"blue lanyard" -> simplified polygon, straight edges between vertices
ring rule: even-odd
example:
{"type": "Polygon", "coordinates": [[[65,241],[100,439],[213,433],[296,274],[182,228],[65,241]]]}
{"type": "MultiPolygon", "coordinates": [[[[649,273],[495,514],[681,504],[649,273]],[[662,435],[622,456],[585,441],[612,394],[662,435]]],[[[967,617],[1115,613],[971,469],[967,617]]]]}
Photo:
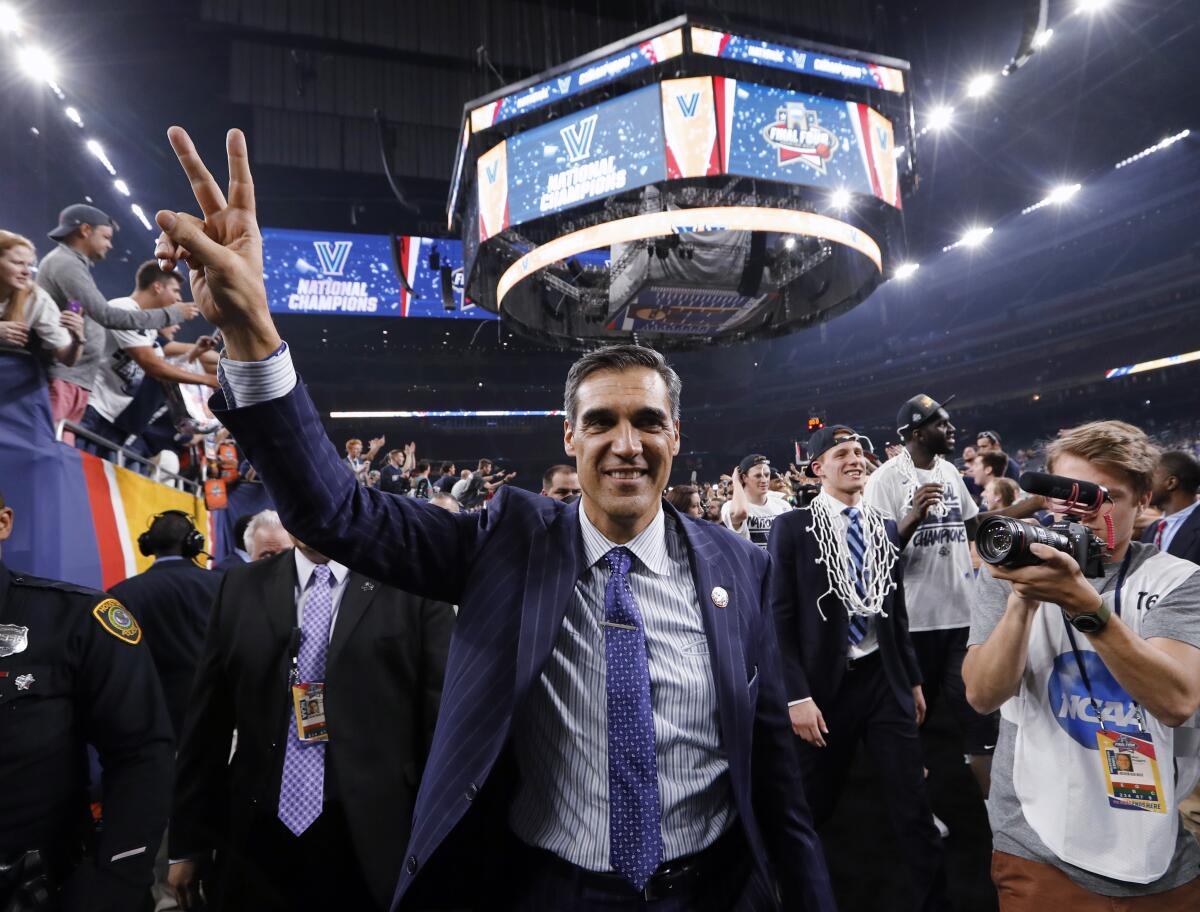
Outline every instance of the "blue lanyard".
{"type": "MultiPolygon", "coordinates": [[[[1074,634],[1074,630],[1064,610],[1063,620],[1080,677],[1086,689],[1099,726],[1103,727],[1100,706],[1093,693],[1087,673],[1074,634]]],[[[1119,569],[1114,600],[1115,604],[1115,613],[1119,619],[1121,615],[1122,591],[1131,563],[1132,553],[1132,542],[1127,547],[1126,554],[1119,569]]],[[[1142,730],[1147,729],[1140,705],[1133,700],[1134,710],[1142,730]]]]}

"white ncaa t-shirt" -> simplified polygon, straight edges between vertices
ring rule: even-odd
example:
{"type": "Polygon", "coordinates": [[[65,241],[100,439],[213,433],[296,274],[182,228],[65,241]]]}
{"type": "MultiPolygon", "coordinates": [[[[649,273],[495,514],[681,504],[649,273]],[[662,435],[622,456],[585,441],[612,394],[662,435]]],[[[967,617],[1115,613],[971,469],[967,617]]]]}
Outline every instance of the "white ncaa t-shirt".
{"type": "Polygon", "coordinates": [[[740,528],[734,528],[731,521],[732,501],[726,501],[721,507],[721,521],[726,527],[765,550],[767,546],[771,526],[775,517],[794,509],[784,496],[776,492],[768,491],[764,505],[760,506],[751,502],[747,503],[747,517],[740,528]]]}
{"type": "MultiPolygon", "coordinates": [[[[114,421],[131,402],[145,376],[145,371],[124,351],[129,348],[146,347],[154,349],[157,356],[163,357],[162,349],[157,342],[157,329],[123,330],[108,329],[106,333],[105,348],[88,402],[100,415],[109,421],[114,421]]],[[[128,296],[108,301],[111,306],[132,310],[139,310],[138,303],[128,296]]]]}
{"type": "Polygon", "coordinates": [[[978,507],[970,495],[960,474],[948,463],[942,461],[929,470],[916,469],[914,480],[895,458],[869,476],[863,499],[887,518],[898,522],[910,511],[915,488],[928,483],[942,483],[946,516],[939,517],[929,513],[919,525],[902,553],[904,591],[911,632],[968,627],[971,621],[970,609],[975,581],[965,523],[979,513],[978,507]]]}

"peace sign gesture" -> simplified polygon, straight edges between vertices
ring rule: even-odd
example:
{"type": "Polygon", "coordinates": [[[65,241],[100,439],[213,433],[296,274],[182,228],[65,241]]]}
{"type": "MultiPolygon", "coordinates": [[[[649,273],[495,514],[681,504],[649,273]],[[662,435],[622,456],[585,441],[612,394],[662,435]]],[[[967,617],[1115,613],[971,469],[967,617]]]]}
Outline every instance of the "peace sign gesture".
{"type": "Polygon", "coordinates": [[[239,129],[231,129],[226,136],[229,174],[228,199],[201,159],[189,135],[179,126],[169,128],[168,139],[191,185],[203,219],[184,212],[159,211],[154,218],[163,232],[156,241],[155,254],[163,268],[172,268],[178,260],[187,263],[193,295],[204,317],[223,331],[228,356],[236,360],[261,360],[274,352],[281,342],[269,314],[263,277],[262,240],[256,218],[254,192],[245,137],[239,129]]]}

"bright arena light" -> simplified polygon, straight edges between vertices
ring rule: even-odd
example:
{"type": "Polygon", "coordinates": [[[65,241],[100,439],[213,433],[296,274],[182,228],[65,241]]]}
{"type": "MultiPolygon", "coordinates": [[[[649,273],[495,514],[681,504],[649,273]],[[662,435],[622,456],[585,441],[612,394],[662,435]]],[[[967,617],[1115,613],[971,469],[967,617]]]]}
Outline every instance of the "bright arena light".
{"type": "Polygon", "coordinates": [[[796,245],[796,239],[793,237],[787,237],[783,242],[784,248],[789,250],[793,249],[796,245]]]}
{"type": "Polygon", "coordinates": [[[910,262],[906,262],[899,265],[896,269],[894,275],[896,279],[904,280],[915,274],[920,267],[918,263],[910,262]]]}
{"type": "Polygon", "coordinates": [[[960,245],[970,248],[978,247],[993,231],[993,227],[973,227],[964,233],[959,242],[960,245]]]}
{"type": "Polygon", "coordinates": [[[57,68],[52,58],[43,50],[37,47],[31,46],[20,49],[18,53],[18,62],[20,67],[30,78],[50,84],[54,83],[57,77],[57,68]]]}
{"type": "Polygon", "coordinates": [[[1092,14],[1099,12],[1106,8],[1110,5],[1111,0],[1078,0],[1076,7],[1076,12],[1092,14]]]}
{"type": "Polygon", "coordinates": [[[1036,33],[1032,41],[1032,45],[1034,49],[1040,49],[1048,45],[1052,38],[1054,33],[1053,28],[1048,28],[1036,33]]]}
{"type": "Polygon", "coordinates": [[[972,78],[968,83],[966,91],[968,97],[975,99],[981,98],[990,92],[995,85],[996,79],[995,75],[991,74],[981,74],[972,78]]]}
{"type": "Polygon", "coordinates": [[[836,209],[846,209],[851,204],[851,193],[844,188],[838,188],[831,193],[830,198],[831,205],[836,209]]]}
{"type": "Polygon", "coordinates": [[[79,112],[74,106],[69,106],[64,109],[65,116],[78,127],[83,128],[83,122],[79,112]]]}
{"type": "Polygon", "coordinates": [[[122,194],[127,197],[131,195],[130,190],[126,182],[120,178],[114,181],[114,188],[122,194]]]}
{"type": "Polygon", "coordinates": [[[1072,198],[1081,188],[1081,184],[1076,183],[1068,185],[1060,185],[1053,188],[1043,201],[1048,204],[1061,204],[1072,198]]]}
{"type": "Polygon", "coordinates": [[[19,34],[20,30],[20,19],[15,9],[11,6],[7,4],[0,4],[0,34],[19,34]]]}
{"type": "Polygon", "coordinates": [[[110,174],[116,176],[116,170],[107,156],[103,148],[97,140],[91,139],[86,142],[86,147],[91,154],[98,159],[110,174]]]}
{"type": "Polygon", "coordinates": [[[948,105],[940,105],[935,107],[929,112],[926,125],[929,130],[939,131],[946,128],[953,122],[954,114],[954,108],[948,105]]]}
{"type": "Polygon", "coordinates": [[[141,206],[135,203],[131,205],[131,211],[139,220],[148,231],[155,231],[154,227],[148,219],[144,211],[141,206]]]}

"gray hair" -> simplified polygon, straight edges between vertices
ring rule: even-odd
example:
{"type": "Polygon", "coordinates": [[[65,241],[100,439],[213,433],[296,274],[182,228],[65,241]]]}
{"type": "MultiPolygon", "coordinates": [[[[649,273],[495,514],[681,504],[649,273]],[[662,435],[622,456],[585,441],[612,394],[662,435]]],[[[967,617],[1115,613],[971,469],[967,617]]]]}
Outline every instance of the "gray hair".
{"type": "Polygon", "coordinates": [[[242,545],[246,552],[252,554],[254,536],[260,530],[271,530],[278,529],[286,531],[277,512],[273,510],[268,509],[255,514],[248,524],[244,533],[242,545]]]}
{"type": "Polygon", "coordinates": [[[682,382],[678,374],[655,349],[632,343],[619,343],[598,348],[583,355],[571,367],[567,376],[564,393],[564,411],[569,425],[575,427],[578,391],[583,381],[592,374],[603,371],[619,372],[635,368],[648,368],[659,374],[667,388],[671,417],[674,421],[679,419],[682,382]]]}

